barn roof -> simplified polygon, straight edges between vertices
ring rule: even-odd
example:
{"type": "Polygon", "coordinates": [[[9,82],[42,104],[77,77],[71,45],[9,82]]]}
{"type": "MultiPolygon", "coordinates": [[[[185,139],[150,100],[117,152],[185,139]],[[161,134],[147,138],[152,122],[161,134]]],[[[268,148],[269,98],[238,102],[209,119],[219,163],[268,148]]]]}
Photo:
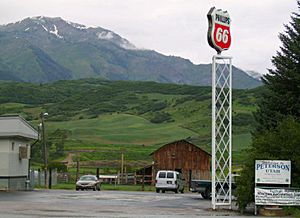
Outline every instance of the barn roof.
{"type": "Polygon", "coordinates": [[[185,139],[180,140],[174,141],[173,142],[162,145],[161,147],[149,154],[152,155],[157,152],[164,147],[172,144],[180,142],[184,142],[189,144],[193,146],[202,151],[208,155],[211,156],[211,154],[210,154],[201,148],[192,143],[185,139]]]}
{"type": "Polygon", "coordinates": [[[7,116],[0,116],[0,137],[20,137],[28,139],[38,139],[38,132],[24,119],[20,116],[16,115],[11,115],[7,116]]]}

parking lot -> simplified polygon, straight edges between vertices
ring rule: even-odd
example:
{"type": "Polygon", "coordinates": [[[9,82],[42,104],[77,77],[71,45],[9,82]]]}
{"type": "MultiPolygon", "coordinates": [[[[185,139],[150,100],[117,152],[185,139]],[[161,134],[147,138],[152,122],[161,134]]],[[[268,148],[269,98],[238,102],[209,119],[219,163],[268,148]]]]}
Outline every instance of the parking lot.
{"type": "Polygon", "coordinates": [[[211,216],[226,217],[230,216],[237,217],[241,215],[236,212],[227,210],[211,211],[211,202],[207,200],[202,199],[199,194],[191,193],[180,194],[168,193],[140,192],[110,191],[89,191],[57,190],[35,190],[37,191],[19,192],[0,192],[0,205],[1,217],[65,217],[213,217],[211,216]]]}

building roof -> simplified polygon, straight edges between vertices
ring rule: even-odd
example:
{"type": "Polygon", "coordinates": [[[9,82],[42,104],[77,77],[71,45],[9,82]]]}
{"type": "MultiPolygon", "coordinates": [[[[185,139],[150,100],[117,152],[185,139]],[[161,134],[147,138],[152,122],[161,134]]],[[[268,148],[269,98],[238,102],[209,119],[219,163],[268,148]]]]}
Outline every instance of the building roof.
{"type": "Polygon", "coordinates": [[[0,116],[0,137],[20,137],[28,139],[38,139],[38,133],[25,119],[20,116],[16,115],[12,115],[8,116],[0,116]]]}
{"type": "Polygon", "coordinates": [[[210,154],[201,148],[192,143],[185,139],[181,139],[183,140],[179,140],[169,143],[166,144],[161,146],[161,147],[151,153],[150,155],[152,155],[157,152],[164,147],[175,143],[182,142],[187,143],[197,148],[198,149],[202,150],[203,152],[210,156],[212,155],[210,154]]]}

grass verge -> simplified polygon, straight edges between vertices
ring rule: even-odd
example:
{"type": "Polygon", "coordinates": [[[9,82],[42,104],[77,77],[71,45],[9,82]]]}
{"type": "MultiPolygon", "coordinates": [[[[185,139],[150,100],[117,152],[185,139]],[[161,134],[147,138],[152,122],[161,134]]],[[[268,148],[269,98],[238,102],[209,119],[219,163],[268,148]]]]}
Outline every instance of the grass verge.
{"type": "MultiPolygon", "coordinates": [[[[105,184],[101,184],[101,190],[110,190],[127,191],[142,191],[142,185],[123,185],[105,184]]],[[[71,190],[75,190],[75,184],[73,183],[62,183],[60,184],[54,185],[53,184],[52,189],[60,189],[71,190]]],[[[155,191],[155,187],[153,186],[145,185],[144,190],[145,191],[155,191]]],[[[44,188],[42,187],[35,187],[38,188],[44,188]]]]}

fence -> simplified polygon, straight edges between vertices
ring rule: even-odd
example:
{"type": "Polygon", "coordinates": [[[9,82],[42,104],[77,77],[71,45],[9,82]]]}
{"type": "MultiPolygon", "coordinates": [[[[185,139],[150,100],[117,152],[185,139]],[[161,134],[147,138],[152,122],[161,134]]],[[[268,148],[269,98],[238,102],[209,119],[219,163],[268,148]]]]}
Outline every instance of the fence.
{"type": "Polygon", "coordinates": [[[129,184],[135,185],[144,183],[145,184],[152,184],[152,175],[141,175],[134,173],[124,173],[123,175],[119,173],[117,176],[118,178],[118,184],[122,184],[131,185],[129,184]]]}
{"type": "MultiPolygon", "coordinates": [[[[44,186],[45,182],[45,172],[41,170],[31,170],[30,173],[31,174],[30,185],[31,187],[40,186],[44,186]]],[[[51,188],[51,185],[56,185],[58,183],[57,180],[58,174],[56,169],[52,169],[48,171],[48,178],[47,185],[48,183],[51,188]]]]}
{"type": "MultiPolygon", "coordinates": [[[[109,175],[99,175],[100,180],[101,178],[102,183],[111,184],[116,184],[121,185],[119,184],[128,185],[146,184],[151,185],[149,184],[154,184],[154,181],[152,179],[152,175],[139,175],[135,173],[117,173],[119,174],[109,175]]],[[[57,174],[57,183],[71,183],[76,181],[76,175],[73,175],[69,173],[64,172],[60,172],[58,173],[57,174]]]]}

